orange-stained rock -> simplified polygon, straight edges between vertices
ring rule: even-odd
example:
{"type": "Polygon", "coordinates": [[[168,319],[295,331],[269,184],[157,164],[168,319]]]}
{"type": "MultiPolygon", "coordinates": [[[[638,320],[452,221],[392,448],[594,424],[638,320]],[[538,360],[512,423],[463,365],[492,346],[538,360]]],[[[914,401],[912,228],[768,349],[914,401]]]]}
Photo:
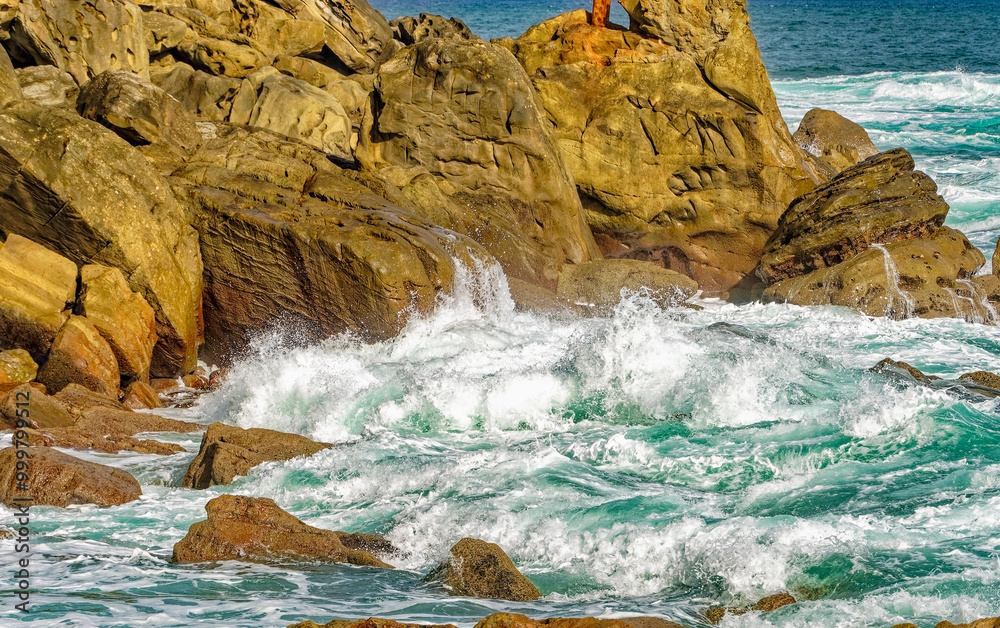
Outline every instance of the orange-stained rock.
{"type": "Polygon", "coordinates": [[[449,590],[450,594],[490,599],[501,599],[515,601],[530,601],[541,597],[540,591],[524,576],[519,572],[505,552],[498,545],[473,538],[464,538],[451,548],[451,558],[433,571],[426,579],[430,581],[441,581],[449,590]]]}
{"type": "MultiPolygon", "coordinates": [[[[536,620],[523,615],[510,613],[496,613],[485,618],[476,624],[476,628],[685,628],[681,625],[659,617],[647,616],[627,617],[615,619],[599,619],[591,617],[577,618],[556,618],[536,620]]],[[[418,624],[408,624],[380,618],[369,618],[356,620],[334,620],[324,624],[319,624],[309,621],[292,625],[287,628],[455,628],[451,624],[426,626],[418,624]]]]}
{"type": "Polygon", "coordinates": [[[140,381],[136,381],[129,385],[124,392],[122,404],[128,408],[133,410],[154,409],[164,407],[158,395],[154,389],[147,383],[140,381]]]}
{"type": "Polygon", "coordinates": [[[187,563],[231,560],[258,561],[290,559],[316,560],[388,568],[393,568],[368,552],[349,549],[343,545],[336,532],[315,528],[304,523],[277,506],[273,500],[233,495],[224,495],[212,499],[206,506],[208,519],[192,525],[185,537],[174,546],[173,556],[174,562],[187,563]]]}
{"type": "Polygon", "coordinates": [[[378,618],[367,618],[369,619],[349,620],[333,620],[325,624],[318,624],[312,621],[301,622],[290,626],[287,628],[457,628],[451,624],[436,625],[432,624],[423,624],[403,623],[388,619],[378,618]]]}
{"type": "Polygon", "coordinates": [[[157,342],[155,312],[140,294],[133,292],[119,269],[93,264],[84,266],[81,270],[82,293],[80,298],[83,314],[108,342],[117,360],[121,375],[128,379],[148,380],[153,349],[157,342]]]}
{"type": "Polygon", "coordinates": [[[0,383],[11,383],[18,384],[30,382],[37,377],[38,365],[32,358],[29,352],[23,349],[12,349],[0,352],[0,383]]]}
{"type": "Polygon", "coordinates": [[[111,347],[96,328],[85,318],[72,315],[56,336],[47,359],[38,376],[39,381],[45,384],[49,390],[58,391],[71,383],[76,383],[101,394],[117,398],[120,384],[120,374],[117,361],[111,347]]]}
{"type": "Polygon", "coordinates": [[[20,490],[17,477],[17,456],[14,446],[0,451],[0,500],[9,507],[14,506],[16,498],[28,498],[31,505],[46,505],[64,507],[74,504],[95,504],[99,506],[109,506],[123,504],[137,499],[142,495],[139,483],[128,473],[122,470],[82,460],[47,447],[28,447],[28,491],[20,490]]]}
{"type": "Polygon", "coordinates": [[[184,448],[176,444],[146,439],[138,439],[132,436],[110,435],[105,436],[94,432],[75,429],[71,426],[40,430],[28,429],[29,442],[35,445],[50,447],[57,447],[69,449],[98,451],[104,453],[117,453],[123,451],[131,451],[139,453],[161,455],[170,455],[186,452],[184,448]]]}
{"type": "Polygon", "coordinates": [[[71,426],[75,423],[76,419],[70,412],[66,405],[56,398],[49,396],[27,384],[23,384],[5,393],[0,398],[0,413],[2,417],[0,425],[7,429],[13,429],[16,425],[18,418],[18,413],[32,425],[40,428],[61,427],[71,426]]]}
{"type": "Polygon", "coordinates": [[[205,432],[198,455],[193,459],[183,480],[183,487],[201,489],[216,485],[230,484],[236,476],[244,476],[254,467],[264,462],[288,460],[300,456],[309,456],[332,446],[325,443],[319,443],[299,435],[258,428],[244,429],[219,423],[212,423],[205,432]]]}

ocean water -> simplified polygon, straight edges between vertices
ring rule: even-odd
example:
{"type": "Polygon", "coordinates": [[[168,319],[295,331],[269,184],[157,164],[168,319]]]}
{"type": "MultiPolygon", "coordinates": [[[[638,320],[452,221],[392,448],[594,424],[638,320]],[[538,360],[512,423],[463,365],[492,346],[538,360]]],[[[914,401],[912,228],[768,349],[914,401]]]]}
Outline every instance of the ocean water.
{"type": "MultiPolygon", "coordinates": [[[[997,401],[912,385],[867,371],[885,356],[901,359],[943,378],[978,369],[1000,372],[1000,329],[956,320],[874,320],[845,309],[701,302],[703,309],[660,309],[641,294],[626,294],[611,316],[590,318],[541,316],[515,312],[497,268],[464,271],[457,290],[431,316],[413,319],[398,339],[369,345],[348,336],[301,348],[279,333],[260,338],[251,356],[235,367],[222,389],[172,417],[292,431],[338,445],[311,458],[263,465],[229,486],[196,491],[177,488],[199,438],[174,436],[190,453],[174,456],[81,454],[132,472],[143,484],[143,499],[117,508],[37,508],[32,526],[32,614],[18,614],[5,594],[0,625],[85,626],[284,626],[296,621],[376,616],[469,627],[490,612],[515,611],[535,617],[654,614],[694,627],[708,627],[701,614],[710,604],[741,604],[786,590],[802,602],[768,614],[724,618],[722,628],[887,627],[909,620],[924,627],[1000,615],[1000,425],[997,401]],[[264,496],[316,527],[382,533],[408,553],[392,571],[337,565],[170,564],[171,551],[212,497],[224,493],[264,496]],[[497,542],[545,595],[535,603],[514,603],[453,597],[420,580],[463,535],[497,542]]],[[[963,230],[989,255],[1000,231],[1000,67],[996,66],[998,2],[792,2],[750,2],[754,23],[784,113],[792,129],[811,106],[834,108],[866,127],[879,147],[905,146],[937,181],[952,210],[947,223],[963,230]],[[907,54],[929,43],[938,51],[907,54]],[[931,36],[929,24],[952,34],[931,36]]],[[[390,17],[422,10],[460,16],[485,37],[515,33],[572,5],[557,4],[442,2],[374,4],[390,17]]],[[[0,559],[12,565],[10,542],[1,542],[0,559]]]]}

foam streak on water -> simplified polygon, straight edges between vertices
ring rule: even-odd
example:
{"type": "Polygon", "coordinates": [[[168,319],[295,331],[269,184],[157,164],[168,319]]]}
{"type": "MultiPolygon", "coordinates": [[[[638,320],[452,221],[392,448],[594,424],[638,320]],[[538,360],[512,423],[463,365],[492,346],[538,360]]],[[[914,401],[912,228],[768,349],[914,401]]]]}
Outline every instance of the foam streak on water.
{"type": "MultiPolygon", "coordinates": [[[[989,614],[1000,604],[1000,442],[994,402],[961,400],[944,392],[896,383],[865,370],[887,354],[944,376],[978,368],[1000,370],[1000,330],[958,321],[875,320],[841,309],[705,304],[706,310],[663,310],[639,296],[627,297],[608,318],[551,318],[515,312],[498,271],[465,272],[459,288],[435,315],[412,321],[397,339],[368,346],[344,336],[310,348],[288,348],[279,337],[266,337],[221,389],[187,414],[199,419],[292,431],[339,444],[311,458],[261,466],[230,486],[197,491],[175,488],[190,456],[85,456],[130,470],[145,486],[142,501],[115,508],[36,509],[36,619],[90,626],[283,625],[306,618],[382,616],[468,625],[494,610],[515,610],[538,616],[656,613],[693,625],[711,602],[739,603],[788,589],[808,601],[769,615],[727,620],[727,625],[850,626],[971,619],[989,614]],[[342,566],[171,565],[169,553],[211,497],[224,492],[267,497],[317,527],[384,533],[409,554],[394,572],[342,566]],[[419,580],[459,538],[469,535],[500,543],[547,596],[537,603],[514,604],[448,597],[419,580]]],[[[197,439],[177,437],[192,452],[197,439]]]]}

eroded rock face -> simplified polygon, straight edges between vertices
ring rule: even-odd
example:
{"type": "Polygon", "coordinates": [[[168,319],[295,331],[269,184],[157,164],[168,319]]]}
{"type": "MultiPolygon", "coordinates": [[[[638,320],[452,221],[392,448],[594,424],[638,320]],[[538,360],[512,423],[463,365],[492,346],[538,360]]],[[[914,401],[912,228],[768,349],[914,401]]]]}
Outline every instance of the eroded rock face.
{"type": "Polygon", "coordinates": [[[425,13],[421,13],[418,17],[402,17],[390,22],[394,37],[405,45],[412,45],[431,38],[456,38],[464,40],[471,40],[477,38],[464,22],[456,18],[446,18],[442,16],[425,13]]]}
{"type": "Polygon", "coordinates": [[[83,117],[96,121],[107,127],[133,145],[163,143],[175,146],[184,151],[193,151],[201,141],[201,136],[195,125],[195,119],[177,100],[158,87],[130,72],[110,70],[102,73],[83,86],[77,99],[77,109],[83,117]]]}
{"type": "Polygon", "coordinates": [[[124,504],[138,499],[141,495],[141,487],[134,477],[122,470],[82,460],[47,447],[28,447],[30,468],[28,493],[18,490],[16,475],[16,448],[10,447],[0,451],[0,500],[9,507],[14,507],[16,497],[31,497],[30,504],[64,507],[74,504],[95,504],[99,506],[110,506],[124,504]]]}
{"type": "Polygon", "coordinates": [[[23,410],[27,408],[27,419],[30,424],[38,428],[66,427],[75,424],[76,418],[70,412],[66,405],[59,400],[44,393],[27,384],[23,384],[8,391],[0,397],[0,413],[5,424],[3,429],[14,429],[19,418],[23,418],[23,410]]]}
{"type": "Polygon", "coordinates": [[[117,361],[111,347],[93,324],[84,317],[71,316],[56,336],[46,361],[38,376],[40,382],[53,392],[57,392],[70,383],[77,383],[100,394],[117,398],[120,385],[120,373],[117,361]]]}
{"type": "Polygon", "coordinates": [[[18,79],[9,57],[3,47],[0,47],[0,108],[21,99],[23,97],[18,79]]]}
{"type": "Polygon", "coordinates": [[[272,499],[225,495],[212,499],[206,506],[209,519],[193,524],[185,537],[174,546],[173,561],[187,563],[230,560],[257,561],[292,559],[335,562],[386,568],[393,568],[368,552],[349,549],[343,545],[335,532],[316,528],[307,525],[277,506],[272,499]]]}
{"type": "Polygon", "coordinates": [[[793,137],[802,149],[829,166],[832,174],[838,173],[854,165],[875,155],[879,152],[866,131],[859,125],[832,111],[815,108],[806,113],[793,137]]]}
{"type": "Polygon", "coordinates": [[[435,570],[427,579],[439,580],[448,587],[450,594],[490,599],[501,599],[515,601],[528,601],[540,598],[541,594],[535,586],[518,571],[508,556],[498,545],[473,538],[464,538],[451,548],[451,559],[435,570]]]}
{"type": "Polygon", "coordinates": [[[795,200],[781,217],[777,228],[767,241],[756,274],[767,284],[802,275],[818,269],[833,266],[867,250],[874,244],[883,244],[925,237],[934,232],[942,225],[949,209],[931,178],[915,169],[913,159],[905,149],[894,149],[870,158],[795,200]]]}
{"type": "Polygon", "coordinates": [[[882,316],[899,319],[913,317],[957,317],[976,322],[994,322],[995,314],[989,306],[986,293],[971,280],[973,274],[986,260],[962,233],[943,226],[925,239],[908,240],[873,246],[864,252],[841,263],[773,284],[764,291],[763,300],[804,305],[839,305],[849,307],[871,316],[882,316]]]}
{"type": "Polygon", "coordinates": [[[356,155],[365,168],[376,171],[392,167],[413,167],[425,170],[434,189],[410,197],[422,215],[446,227],[473,237],[498,259],[508,275],[552,288],[564,262],[580,263],[601,257],[585,222],[572,180],[565,169],[544,112],[523,69],[506,49],[483,41],[430,38],[400,52],[380,67],[375,87],[374,110],[366,117],[356,155]]]}
{"type": "Polygon", "coordinates": [[[264,429],[244,429],[219,423],[212,423],[205,432],[198,455],[193,459],[181,485],[187,488],[203,489],[215,485],[230,484],[236,476],[246,475],[253,467],[268,461],[282,461],[301,456],[310,456],[332,445],[319,443],[302,436],[264,429]]]}
{"type": "Polygon", "coordinates": [[[565,265],[560,273],[557,295],[573,303],[604,308],[618,304],[621,299],[621,291],[640,292],[649,296],[663,307],[676,306],[693,296],[697,291],[697,284],[693,279],[649,262],[626,259],[607,259],[576,265],[565,265]]]}
{"type": "MultiPolygon", "coordinates": [[[[55,337],[69,316],[68,309],[76,296],[77,267],[73,262],[47,248],[10,232],[0,250],[0,349],[25,349],[34,357],[39,359],[47,353],[55,337]]],[[[4,171],[0,168],[0,180],[4,171]]],[[[4,221],[0,212],[0,222],[4,221]]]]}
{"type": "Polygon", "coordinates": [[[220,128],[219,137],[206,143],[195,156],[174,178],[194,213],[199,229],[206,270],[205,307],[207,346],[216,356],[230,357],[242,350],[247,339],[280,320],[304,341],[321,339],[349,330],[374,339],[390,338],[402,328],[410,311],[427,312],[434,306],[438,295],[453,289],[459,259],[471,265],[473,257],[489,262],[489,256],[474,241],[421,220],[386,197],[408,203],[375,176],[339,169],[321,152],[265,132],[220,128]]]}
{"type": "Polygon", "coordinates": [[[701,288],[711,292],[725,291],[753,269],[764,244],[790,201],[815,186],[824,175],[793,141],[777,107],[741,3],[713,0],[708,9],[695,4],[664,14],[663,24],[678,24],[679,32],[670,36],[646,23],[647,37],[620,29],[592,27],[582,9],[538,24],[516,40],[504,41],[527,71],[555,128],[557,144],[578,188],[588,222],[605,256],[648,260],[697,280],[701,288]]]}
{"type": "Polygon", "coordinates": [[[32,358],[29,352],[22,349],[13,349],[0,352],[0,384],[9,383],[21,384],[33,381],[37,375],[38,365],[32,358]]]}
{"type": "Polygon", "coordinates": [[[10,38],[5,45],[23,65],[52,65],[71,74],[80,85],[105,70],[116,69],[126,70],[148,78],[149,55],[145,43],[142,12],[137,5],[125,0],[26,0],[18,4],[16,14],[7,28],[10,38]]]}
{"type": "Polygon", "coordinates": [[[154,351],[152,372],[168,376],[194,368],[201,339],[200,312],[202,273],[197,235],[164,181],[135,149],[103,126],[61,109],[21,103],[0,111],[0,233],[18,233],[69,258],[77,264],[97,263],[122,269],[131,289],[140,293],[156,312],[158,343],[154,351]]]}

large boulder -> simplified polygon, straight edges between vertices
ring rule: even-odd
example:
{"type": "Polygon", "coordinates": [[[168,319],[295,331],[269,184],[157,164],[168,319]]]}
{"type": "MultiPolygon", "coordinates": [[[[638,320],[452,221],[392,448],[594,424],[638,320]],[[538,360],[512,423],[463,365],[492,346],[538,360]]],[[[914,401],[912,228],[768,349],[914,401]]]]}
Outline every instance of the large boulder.
{"type": "Polygon", "coordinates": [[[153,350],[157,341],[154,311],[140,294],[133,292],[119,269],[94,264],[81,268],[81,294],[79,300],[80,311],[108,342],[118,364],[121,377],[148,381],[153,350]]]}
{"type": "MultiPolygon", "coordinates": [[[[202,118],[217,121],[228,120],[234,105],[245,83],[239,79],[209,74],[184,63],[175,63],[166,68],[158,68],[151,72],[151,81],[179,101],[192,113],[202,118]]],[[[241,103],[243,110],[252,107],[253,101],[249,97],[250,89],[243,91],[244,98],[241,103]]]]}
{"type": "Polygon", "coordinates": [[[77,109],[82,116],[101,123],[133,145],[163,143],[177,147],[184,151],[193,151],[201,140],[201,136],[196,127],[194,117],[174,98],[160,88],[131,72],[111,70],[102,73],[81,87],[77,102],[77,109]]]}
{"type": "Polygon", "coordinates": [[[531,601],[541,597],[539,590],[525,577],[519,572],[505,552],[498,545],[473,538],[464,538],[450,549],[451,557],[428,576],[428,580],[440,580],[448,589],[450,594],[488,599],[500,599],[514,601],[531,601]]]}
{"type": "Polygon", "coordinates": [[[130,288],[140,293],[156,312],[158,342],[153,355],[152,373],[169,376],[194,369],[201,335],[200,318],[202,271],[197,235],[163,178],[157,174],[136,149],[103,126],[63,110],[23,103],[0,110],[0,232],[16,232],[63,255],[78,264],[98,263],[123,270],[130,288]]]}
{"type": "Polygon", "coordinates": [[[336,532],[315,528],[304,523],[277,506],[273,500],[232,495],[223,495],[213,499],[205,506],[209,519],[193,524],[185,537],[174,546],[173,561],[181,563],[189,563],[234,560],[248,561],[301,560],[333,562],[387,568],[393,568],[366,551],[349,549],[342,544],[336,532]]]}
{"type": "Polygon", "coordinates": [[[60,106],[69,107],[73,106],[79,91],[78,85],[70,74],[54,66],[44,65],[21,68],[16,69],[17,77],[24,99],[38,105],[45,106],[60,106]]]}
{"type": "Polygon", "coordinates": [[[900,148],[881,153],[843,172],[825,184],[794,200],[780,219],[777,228],[767,241],[756,274],[767,284],[802,275],[818,269],[833,266],[867,250],[874,244],[882,244],[925,237],[934,232],[943,224],[949,209],[932,178],[914,169],[914,162],[908,152],[900,148]]]}
{"type": "Polygon", "coordinates": [[[685,301],[697,292],[698,286],[693,279],[649,262],[629,259],[607,259],[576,265],[565,265],[560,273],[556,295],[573,303],[604,308],[618,304],[622,297],[621,290],[643,293],[664,307],[675,306],[685,301]]]}
{"type": "Polygon", "coordinates": [[[366,107],[369,91],[362,86],[359,82],[348,78],[329,67],[309,58],[282,56],[275,59],[273,67],[281,72],[321,89],[334,97],[348,115],[355,130],[359,130],[363,113],[366,107]]]}
{"type": "Polygon", "coordinates": [[[76,418],[61,401],[38,390],[29,385],[25,384],[12,389],[0,397],[0,413],[5,424],[5,429],[15,429],[19,419],[25,419],[29,425],[39,428],[68,427],[75,423],[76,418]],[[27,417],[23,412],[27,408],[27,417]]]}
{"type": "Polygon", "coordinates": [[[555,17],[532,28],[516,40],[503,40],[529,74],[549,118],[554,122],[557,144],[579,190],[588,222],[605,256],[648,260],[696,279],[703,290],[719,293],[733,286],[755,266],[764,244],[789,202],[821,181],[825,175],[795,143],[778,109],[742,4],[734,0],[711,0],[708,5],[684,1],[685,11],[674,11],[672,0],[663,0],[640,21],[647,36],[617,28],[592,27],[583,9],[555,17]],[[680,29],[674,35],[652,27],[654,14],[667,27],[680,29]]]}
{"type": "Polygon", "coordinates": [[[974,274],[985,262],[985,258],[961,232],[943,226],[926,238],[894,242],[886,245],[874,245],[864,252],[838,264],[778,282],[768,287],[763,294],[763,301],[785,302],[800,305],[837,305],[849,307],[871,316],[883,316],[898,319],[913,317],[956,317],[979,323],[995,322],[995,315],[990,307],[984,290],[971,280],[974,274]]]}
{"type": "Polygon", "coordinates": [[[411,312],[427,312],[436,305],[439,294],[451,292],[459,263],[472,264],[473,256],[489,263],[489,256],[474,241],[414,217],[397,204],[408,202],[375,176],[340,169],[331,163],[326,154],[267,132],[219,127],[218,137],[206,143],[189,163],[175,173],[174,181],[191,207],[200,230],[205,269],[205,312],[207,348],[222,361],[232,357],[250,338],[281,320],[303,340],[319,340],[348,330],[373,340],[391,337],[400,330],[411,312]]]}
{"type": "Polygon", "coordinates": [[[65,507],[75,504],[94,504],[100,506],[110,506],[124,504],[138,499],[141,495],[141,487],[137,480],[126,471],[80,459],[47,447],[28,447],[28,481],[18,481],[18,464],[20,460],[13,446],[0,451],[0,501],[9,507],[26,503],[13,501],[19,498],[27,498],[30,505],[43,505],[65,507]]]}
{"type": "Polygon", "coordinates": [[[830,167],[832,173],[838,173],[854,165],[875,155],[879,152],[864,128],[833,111],[816,108],[806,113],[793,137],[802,149],[830,167]]]}
{"type": "MultiPolygon", "coordinates": [[[[77,285],[77,266],[71,261],[47,248],[11,232],[0,249],[0,349],[26,349],[38,360],[47,353],[55,337],[69,316],[68,309],[75,300],[77,285]]],[[[5,209],[0,212],[0,224],[4,221],[5,209]]],[[[1,232],[8,225],[0,225],[1,232]]],[[[4,173],[0,169],[0,180],[4,173]]]]}
{"type": "Polygon", "coordinates": [[[108,69],[122,69],[148,77],[149,56],[145,43],[142,9],[128,0],[25,0],[18,3],[16,13],[6,29],[9,36],[5,46],[22,65],[51,65],[67,72],[80,84],[108,69]]]}
{"type": "Polygon", "coordinates": [[[117,398],[120,387],[121,376],[117,360],[111,347],[95,326],[85,317],[71,316],[56,336],[44,365],[38,375],[38,380],[46,386],[49,391],[58,392],[71,383],[76,383],[103,395],[117,398]]]}
{"type": "Polygon", "coordinates": [[[429,174],[430,195],[410,196],[425,217],[476,239],[496,257],[509,275],[554,289],[560,267],[566,262],[581,263],[601,257],[585,221],[572,180],[565,168],[544,111],[525,72],[509,52],[502,47],[479,40],[429,38],[403,50],[381,66],[375,86],[374,108],[366,117],[356,156],[367,169],[418,168],[429,174]]]}
{"type": "Polygon", "coordinates": [[[181,485],[188,488],[203,489],[215,485],[230,484],[236,476],[245,476],[254,466],[271,461],[283,461],[302,456],[309,456],[332,446],[325,443],[319,443],[299,435],[258,428],[244,429],[219,423],[212,423],[204,434],[199,452],[191,462],[181,485]]]}

